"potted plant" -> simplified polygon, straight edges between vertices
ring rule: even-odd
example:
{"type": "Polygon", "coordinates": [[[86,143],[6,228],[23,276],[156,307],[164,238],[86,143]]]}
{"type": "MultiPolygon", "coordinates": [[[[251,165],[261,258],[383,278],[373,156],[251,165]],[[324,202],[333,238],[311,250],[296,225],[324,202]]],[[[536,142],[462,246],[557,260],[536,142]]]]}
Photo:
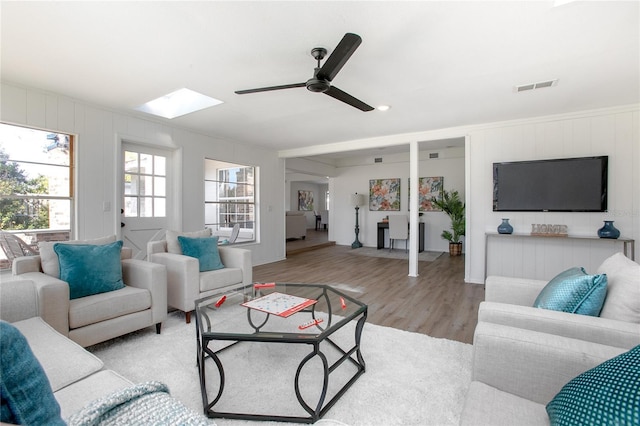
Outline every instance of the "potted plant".
{"type": "Polygon", "coordinates": [[[457,256],[461,255],[462,247],[461,237],[465,235],[466,224],[465,215],[465,205],[460,198],[458,191],[453,190],[451,191],[443,191],[441,199],[432,198],[433,205],[440,209],[449,216],[451,223],[451,230],[444,230],[441,235],[442,238],[449,241],[449,252],[451,256],[457,256]]]}

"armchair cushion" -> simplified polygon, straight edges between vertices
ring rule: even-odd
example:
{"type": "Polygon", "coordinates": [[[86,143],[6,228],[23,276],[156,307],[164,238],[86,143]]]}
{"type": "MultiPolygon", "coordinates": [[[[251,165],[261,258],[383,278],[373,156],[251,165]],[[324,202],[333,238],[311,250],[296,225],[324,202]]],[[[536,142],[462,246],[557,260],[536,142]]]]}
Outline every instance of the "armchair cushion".
{"type": "Polygon", "coordinates": [[[54,251],[58,255],[60,267],[60,279],[69,283],[70,293],[70,299],[74,299],[124,288],[122,277],[121,256],[122,240],[104,245],[82,245],[54,244],[54,251]]]}
{"type": "Polygon", "coordinates": [[[555,277],[545,286],[536,299],[533,307],[593,316],[598,316],[602,308],[606,296],[607,286],[607,276],[604,274],[592,275],[588,275],[583,268],[572,268],[559,274],[555,277]]]}
{"type": "Polygon", "coordinates": [[[607,274],[608,284],[607,296],[604,305],[600,314],[601,317],[622,321],[636,323],[640,323],[640,265],[625,256],[621,253],[617,253],[604,261],[597,270],[597,274],[607,274]]]}
{"type": "Polygon", "coordinates": [[[235,284],[243,282],[243,271],[239,268],[225,268],[220,270],[210,271],[200,274],[200,293],[218,289],[235,284]]]}
{"type": "Polygon", "coordinates": [[[69,327],[73,329],[119,317],[129,314],[146,310],[151,307],[151,293],[147,290],[129,286],[125,286],[120,290],[79,298],[71,301],[69,309],[69,327]]]}
{"type": "Polygon", "coordinates": [[[637,385],[640,381],[640,345],[629,351],[607,361],[581,374],[567,383],[553,399],[548,403],[546,408],[552,425],[597,424],[636,424],[640,418],[640,389],[637,385]]]}
{"type": "Polygon", "coordinates": [[[112,235],[110,236],[88,240],[61,241],[59,242],[38,242],[42,272],[56,278],[60,278],[59,261],[58,256],[54,250],[54,244],[81,244],[102,245],[111,243],[116,241],[116,235],[112,235]]]}
{"type": "Polygon", "coordinates": [[[194,238],[209,237],[211,236],[211,228],[206,228],[200,231],[186,232],[182,232],[167,230],[165,236],[167,247],[167,252],[175,254],[183,254],[180,244],[178,240],[178,236],[182,236],[194,238]]]}
{"type": "Polygon", "coordinates": [[[184,255],[198,259],[200,272],[222,269],[225,267],[220,258],[220,255],[218,249],[218,237],[209,237],[193,238],[182,236],[177,236],[178,240],[184,255]]]}

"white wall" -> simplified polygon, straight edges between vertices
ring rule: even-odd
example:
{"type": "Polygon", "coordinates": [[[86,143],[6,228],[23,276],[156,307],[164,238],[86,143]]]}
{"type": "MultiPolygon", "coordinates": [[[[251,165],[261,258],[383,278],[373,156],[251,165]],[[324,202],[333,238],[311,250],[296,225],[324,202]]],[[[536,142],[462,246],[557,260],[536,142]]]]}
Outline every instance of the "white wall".
{"type": "MultiPolygon", "coordinates": [[[[609,213],[515,213],[508,215],[516,232],[529,232],[531,223],[555,223],[569,225],[569,234],[594,236],[604,219],[613,220],[623,236],[635,239],[636,253],[640,236],[640,106],[635,105],[516,121],[459,127],[345,143],[344,150],[383,144],[395,144],[467,136],[465,156],[420,161],[420,176],[445,176],[445,189],[457,188],[466,196],[467,208],[466,265],[465,280],[482,283],[485,275],[485,232],[494,231],[505,214],[492,212],[492,163],[498,161],[602,155],[609,155],[609,213]]],[[[259,185],[260,242],[252,246],[254,265],[284,259],[284,213],[286,209],[284,160],[274,152],[197,134],[153,120],[111,111],[61,96],[4,83],[1,87],[0,119],[6,122],[77,135],[76,155],[77,173],[77,238],[91,238],[119,232],[119,216],[113,211],[103,212],[104,201],[116,206],[116,140],[120,134],[182,150],[182,229],[187,230],[199,229],[204,225],[203,157],[255,165],[260,168],[259,185]]],[[[583,266],[591,273],[610,252],[621,250],[620,244],[569,240],[514,239],[511,244],[503,244],[490,252],[489,272],[547,279],[567,266],[583,266]]],[[[340,244],[350,245],[354,237],[354,210],[349,204],[349,195],[355,192],[368,194],[368,179],[402,177],[402,210],[406,213],[408,161],[390,158],[381,164],[341,165],[328,183],[333,199],[331,208],[329,238],[340,244]]],[[[427,249],[446,250],[446,242],[439,238],[440,231],[449,225],[443,214],[426,212],[423,218],[427,223],[427,249]]],[[[376,223],[387,213],[369,212],[366,206],[361,209],[360,240],[369,247],[376,245],[376,223]]]]}
{"type": "Polygon", "coordinates": [[[144,119],[94,106],[75,100],[29,88],[3,83],[1,87],[0,121],[10,123],[76,135],[76,238],[84,239],[119,233],[120,218],[115,209],[105,212],[102,207],[106,201],[113,206],[118,205],[116,166],[117,141],[122,137],[134,141],[141,141],[180,150],[182,159],[181,189],[182,199],[181,212],[177,215],[181,220],[180,226],[184,231],[204,228],[204,157],[225,161],[253,165],[259,168],[258,212],[260,220],[260,241],[245,246],[253,251],[253,264],[261,264],[285,259],[284,230],[284,160],[278,158],[277,153],[258,147],[239,144],[205,136],[149,119],[144,119]]]}
{"type": "MultiPolygon", "coordinates": [[[[365,194],[366,204],[359,209],[359,241],[366,247],[377,247],[377,223],[390,214],[408,214],[408,201],[409,153],[383,156],[383,163],[374,163],[374,158],[349,158],[342,160],[336,168],[337,176],[330,179],[331,195],[333,199],[329,219],[334,225],[330,227],[329,238],[339,245],[351,245],[355,238],[355,209],[350,204],[350,196],[355,193],[365,194]],[[401,210],[397,212],[369,211],[368,203],[369,179],[401,178],[401,210]]],[[[429,154],[435,151],[424,151],[420,153],[419,170],[419,177],[443,176],[445,190],[457,189],[464,200],[465,192],[465,168],[464,149],[460,148],[436,150],[439,155],[439,159],[429,159],[429,154]]],[[[443,212],[424,212],[420,219],[425,225],[425,250],[448,251],[448,242],[440,237],[443,229],[449,229],[450,221],[443,212]]]]}
{"type": "MultiPolygon", "coordinates": [[[[468,145],[469,175],[467,191],[470,214],[467,235],[467,255],[469,263],[468,281],[481,283],[484,279],[485,232],[495,232],[503,217],[508,217],[516,233],[530,233],[532,223],[568,225],[569,235],[595,237],[604,220],[614,220],[623,237],[636,239],[636,254],[640,235],[640,112],[636,106],[533,120],[502,124],[471,132],[468,145]],[[558,213],[492,212],[492,162],[592,156],[609,155],[608,200],[608,213],[558,213]]],[[[582,266],[590,273],[595,273],[597,266],[612,253],[622,250],[622,244],[616,241],[559,239],[555,238],[492,238],[489,242],[487,274],[550,279],[562,270],[575,266],[582,266]]]]}

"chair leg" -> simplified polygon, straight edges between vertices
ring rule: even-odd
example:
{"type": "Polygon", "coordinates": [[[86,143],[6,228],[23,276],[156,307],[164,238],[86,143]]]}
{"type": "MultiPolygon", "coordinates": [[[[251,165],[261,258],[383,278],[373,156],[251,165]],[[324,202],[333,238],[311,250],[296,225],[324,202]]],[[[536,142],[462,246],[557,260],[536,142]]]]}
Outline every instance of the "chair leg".
{"type": "Polygon", "coordinates": [[[161,334],[161,327],[162,323],[157,323],[156,325],[155,323],[156,329],[156,334],[161,334]]]}
{"type": "Polygon", "coordinates": [[[188,325],[191,321],[191,311],[185,313],[186,317],[186,322],[188,325]]]}

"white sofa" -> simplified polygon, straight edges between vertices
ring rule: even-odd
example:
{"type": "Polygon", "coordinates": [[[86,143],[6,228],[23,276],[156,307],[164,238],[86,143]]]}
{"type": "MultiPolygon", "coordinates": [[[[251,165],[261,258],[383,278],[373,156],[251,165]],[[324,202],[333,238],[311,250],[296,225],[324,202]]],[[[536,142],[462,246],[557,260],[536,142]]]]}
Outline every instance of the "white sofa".
{"type": "MultiPolygon", "coordinates": [[[[149,400],[141,411],[131,396],[124,398],[120,395],[123,391],[132,389],[133,383],[112,370],[105,370],[103,362],[76,343],[61,334],[39,317],[41,303],[38,294],[40,290],[35,282],[28,280],[5,281],[0,284],[0,319],[13,324],[25,337],[31,350],[42,367],[61,410],[61,416],[66,422],[88,424],[83,422],[85,416],[77,416],[85,410],[92,415],[96,425],[99,411],[94,409],[99,406],[106,415],[114,415],[114,410],[124,411],[122,405],[128,402],[127,416],[134,412],[144,421],[140,424],[164,422],[169,425],[171,417],[159,418],[154,416],[161,410],[150,410],[149,400]],[[101,401],[106,401],[101,404],[93,404],[101,401]]],[[[205,424],[210,423],[203,417],[187,408],[181,403],[164,392],[158,404],[174,413],[180,413],[183,419],[193,419],[193,424],[205,424]]],[[[119,424],[127,424],[137,417],[132,417],[119,424]]]]}
{"type": "Polygon", "coordinates": [[[574,377],[640,344],[640,265],[618,253],[604,261],[595,273],[606,273],[608,278],[608,291],[599,317],[562,312],[532,307],[537,297],[546,285],[546,281],[494,276],[488,277],[485,284],[485,301],[480,304],[477,327],[474,333],[472,382],[466,396],[460,425],[548,425],[550,421],[544,406],[574,377]]]}
{"type": "Polygon", "coordinates": [[[627,351],[628,349],[594,343],[582,340],[503,325],[479,321],[474,335],[471,383],[466,395],[459,425],[470,426],[508,426],[549,425],[550,421],[545,408],[566,383],[583,372],[595,367],[603,362],[627,351]]]}
{"type": "Polygon", "coordinates": [[[299,238],[304,239],[306,238],[307,222],[306,217],[304,211],[286,211],[286,239],[299,238]]]}
{"type": "Polygon", "coordinates": [[[606,274],[608,279],[607,294],[599,317],[534,308],[533,305],[538,295],[546,285],[547,281],[495,276],[488,276],[485,283],[485,301],[480,304],[478,320],[488,322],[548,333],[608,345],[629,349],[640,344],[640,265],[626,257],[621,253],[616,253],[602,263],[594,273],[606,274]]]}
{"type": "MultiPolygon", "coordinates": [[[[162,266],[131,258],[131,249],[123,248],[121,254],[122,277],[125,287],[121,289],[74,299],[70,299],[69,285],[60,279],[57,258],[49,258],[54,249],[43,244],[40,248],[40,255],[16,258],[12,266],[13,279],[32,280],[37,288],[39,311],[38,315],[60,333],[84,347],[96,344],[143,328],[155,325],[158,334],[167,315],[167,298],[166,269],[162,266]]],[[[115,235],[103,239],[90,241],[72,241],[67,244],[80,243],[106,244],[115,240],[115,235]]]]}

